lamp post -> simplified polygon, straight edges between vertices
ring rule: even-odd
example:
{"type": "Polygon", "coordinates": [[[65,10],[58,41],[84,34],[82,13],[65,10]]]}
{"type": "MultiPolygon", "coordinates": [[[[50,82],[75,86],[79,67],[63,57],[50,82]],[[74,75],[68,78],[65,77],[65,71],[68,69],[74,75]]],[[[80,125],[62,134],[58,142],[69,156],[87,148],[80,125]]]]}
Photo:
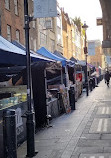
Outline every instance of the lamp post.
{"type": "Polygon", "coordinates": [[[89,94],[89,89],[88,82],[88,78],[87,65],[87,58],[88,54],[86,42],[86,29],[88,28],[88,24],[87,26],[85,21],[84,24],[82,27],[85,31],[85,40],[84,49],[84,53],[86,56],[86,82],[85,80],[86,93],[87,97],[89,94]]]}
{"type": "Polygon", "coordinates": [[[29,28],[30,30],[29,24],[31,20],[32,22],[32,16],[31,18],[28,14],[28,0],[24,0],[24,19],[25,27],[24,25],[25,32],[25,36],[26,52],[26,57],[27,65],[26,63],[27,69],[27,111],[26,115],[27,121],[26,121],[27,137],[27,156],[25,157],[30,157],[30,158],[36,155],[38,153],[36,152],[35,151],[35,127],[34,114],[31,101],[31,64],[30,55],[29,38],[29,28]]]}

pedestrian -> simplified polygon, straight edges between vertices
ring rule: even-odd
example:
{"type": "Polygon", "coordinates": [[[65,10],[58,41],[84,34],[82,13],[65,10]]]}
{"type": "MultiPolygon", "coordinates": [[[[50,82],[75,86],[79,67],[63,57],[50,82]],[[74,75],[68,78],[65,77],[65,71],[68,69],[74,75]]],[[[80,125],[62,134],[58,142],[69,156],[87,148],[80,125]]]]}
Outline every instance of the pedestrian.
{"type": "Polygon", "coordinates": [[[105,80],[106,82],[108,87],[109,87],[110,75],[109,71],[107,70],[105,74],[105,80]]]}

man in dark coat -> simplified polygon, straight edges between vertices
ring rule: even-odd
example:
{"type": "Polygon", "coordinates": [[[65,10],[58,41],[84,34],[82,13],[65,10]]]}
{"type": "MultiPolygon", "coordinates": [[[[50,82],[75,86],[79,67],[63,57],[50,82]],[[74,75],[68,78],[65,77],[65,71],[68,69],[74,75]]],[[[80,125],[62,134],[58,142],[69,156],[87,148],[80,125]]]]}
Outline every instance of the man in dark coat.
{"type": "Polygon", "coordinates": [[[108,87],[109,87],[110,75],[109,71],[106,71],[105,76],[105,80],[106,82],[108,87]]]}

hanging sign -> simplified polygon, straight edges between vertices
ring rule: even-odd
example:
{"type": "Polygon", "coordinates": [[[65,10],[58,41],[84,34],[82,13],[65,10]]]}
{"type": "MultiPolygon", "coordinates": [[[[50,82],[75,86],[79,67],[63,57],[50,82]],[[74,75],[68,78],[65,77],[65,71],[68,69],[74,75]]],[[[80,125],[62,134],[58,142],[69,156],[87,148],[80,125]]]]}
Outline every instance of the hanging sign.
{"type": "Polygon", "coordinates": [[[88,45],[88,55],[90,56],[94,56],[95,54],[95,42],[89,42],[88,45]]]}
{"type": "Polygon", "coordinates": [[[102,18],[97,18],[99,19],[96,19],[97,26],[102,25],[103,25],[102,18]]]}
{"type": "Polygon", "coordinates": [[[57,1],[55,0],[34,0],[34,18],[38,18],[53,17],[57,17],[57,1]]]}

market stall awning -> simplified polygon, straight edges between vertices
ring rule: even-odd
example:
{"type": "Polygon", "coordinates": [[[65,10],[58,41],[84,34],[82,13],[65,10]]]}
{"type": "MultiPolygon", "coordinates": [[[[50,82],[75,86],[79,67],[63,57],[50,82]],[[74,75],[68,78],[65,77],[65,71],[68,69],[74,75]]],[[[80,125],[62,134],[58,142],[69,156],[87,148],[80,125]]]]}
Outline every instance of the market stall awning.
{"type": "Polygon", "coordinates": [[[76,61],[78,60],[73,57],[72,57],[69,59],[75,62],[78,62],[76,61]]]}
{"type": "MultiPolygon", "coordinates": [[[[46,57],[44,57],[41,55],[31,50],[30,51],[31,55],[33,60],[34,60],[33,57],[34,56],[35,58],[35,55],[37,59],[38,58],[42,60],[49,61],[53,61],[54,63],[54,60],[52,60],[46,57]]],[[[19,48],[25,51],[26,51],[26,50],[25,46],[20,43],[16,41],[12,41],[13,44],[19,48]]]]}
{"type": "MultiPolygon", "coordinates": [[[[4,64],[11,65],[26,65],[26,54],[25,50],[22,49],[16,46],[2,37],[1,35],[0,37],[0,64],[3,65],[1,64],[6,65],[4,64]]],[[[34,62],[40,60],[41,60],[52,61],[48,59],[47,60],[44,58],[39,56],[39,55],[31,53],[31,61],[34,62]]]]}
{"type": "Polygon", "coordinates": [[[47,48],[41,47],[38,51],[37,49],[37,53],[41,54],[39,55],[43,55],[43,56],[48,58],[51,59],[58,61],[60,61],[62,64],[62,66],[66,66],[66,60],[62,58],[57,56],[46,49],[47,48]]]}
{"type": "Polygon", "coordinates": [[[54,50],[54,54],[59,57],[65,60],[66,60],[67,65],[73,67],[74,67],[75,63],[75,62],[67,59],[58,51],[56,50],[55,52],[54,50]]]}
{"type": "Polygon", "coordinates": [[[87,66],[91,67],[89,68],[94,68],[95,66],[89,63],[87,63],[87,66]]]}

